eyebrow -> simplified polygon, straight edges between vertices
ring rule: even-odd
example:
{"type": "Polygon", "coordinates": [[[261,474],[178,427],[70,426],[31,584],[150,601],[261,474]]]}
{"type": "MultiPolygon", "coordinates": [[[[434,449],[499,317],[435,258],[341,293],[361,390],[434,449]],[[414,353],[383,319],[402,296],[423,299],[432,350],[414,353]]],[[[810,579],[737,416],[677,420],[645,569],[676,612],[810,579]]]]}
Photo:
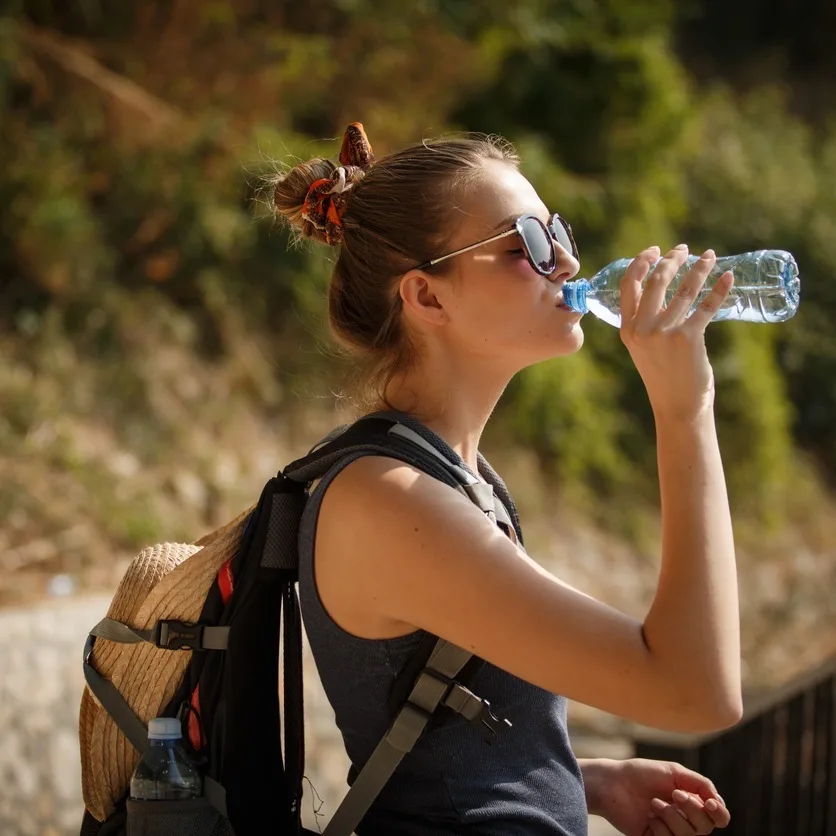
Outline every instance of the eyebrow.
{"type": "Polygon", "coordinates": [[[491,228],[490,232],[496,232],[504,229],[505,228],[510,228],[513,224],[521,215],[526,213],[521,212],[517,212],[506,217],[493,227],[491,228]]]}

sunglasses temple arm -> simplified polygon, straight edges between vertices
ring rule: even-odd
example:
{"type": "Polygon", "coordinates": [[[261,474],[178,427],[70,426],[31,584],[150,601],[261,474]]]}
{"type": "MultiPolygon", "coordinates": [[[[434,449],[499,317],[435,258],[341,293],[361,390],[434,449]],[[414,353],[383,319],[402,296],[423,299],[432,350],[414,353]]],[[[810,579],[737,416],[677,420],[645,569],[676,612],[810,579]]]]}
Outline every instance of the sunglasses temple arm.
{"type": "Polygon", "coordinates": [[[513,234],[517,233],[516,227],[471,245],[440,257],[420,265],[419,268],[424,268],[433,266],[445,260],[477,248],[513,234]]]}

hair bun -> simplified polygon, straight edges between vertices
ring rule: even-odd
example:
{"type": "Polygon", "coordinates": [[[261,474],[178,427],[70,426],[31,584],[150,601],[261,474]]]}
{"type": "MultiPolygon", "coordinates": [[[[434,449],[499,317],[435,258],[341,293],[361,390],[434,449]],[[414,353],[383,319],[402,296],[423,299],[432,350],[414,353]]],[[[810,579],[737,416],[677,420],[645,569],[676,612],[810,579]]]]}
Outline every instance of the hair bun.
{"type": "Polygon", "coordinates": [[[272,180],[274,209],[278,215],[285,219],[300,236],[326,242],[324,230],[320,230],[304,217],[305,201],[313,185],[319,181],[333,177],[336,167],[332,161],[316,158],[298,164],[272,180]]]}
{"type": "Polygon", "coordinates": [[[276,212],[287,220],[302,237],[311,238],[333,246],[341,244],[343,233],[342,216],[346,208],[351,189],[362,180],[375,158],[362,124],[354,121],[345,130],[339,156],[339,165],[329,160],[318,158],[297,165],[273,181],[273,201],[276,212]]]}

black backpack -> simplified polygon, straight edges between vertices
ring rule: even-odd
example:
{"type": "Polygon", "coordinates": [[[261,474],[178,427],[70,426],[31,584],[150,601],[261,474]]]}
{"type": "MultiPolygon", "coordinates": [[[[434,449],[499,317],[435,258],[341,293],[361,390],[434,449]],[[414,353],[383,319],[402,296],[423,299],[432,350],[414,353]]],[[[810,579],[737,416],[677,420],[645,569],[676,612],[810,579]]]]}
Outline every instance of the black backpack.
{"type": "MultiPolygon", "coordinates": [[[[290,463],[265,485],[258,502],[248,516],[239,547],[231,561],[231,593],[218,578],[207,593],[198,623],[159,620],[154,631],[141,631],[106,618],[92,629],[85,648],[84,667],[88,688],[140,754],[147,746],[147,728],[112,684],[97,672],[90,654],[97,636],[120,642],[151,641],[174,652],[192,651],[177,692],[160,716],[177,716],[201,729],[198,746],[183,738],[203,774],[204,798],[188,801],[133,801],[125,794],[103,823],[86,810],[80,836],[231,836],[312,834],[301,825],[304,742],[301,620],[297,595],[299,523],[313,483],[347,456],[380,454],[405,461],[468,496],[514,541],[523,544],[516,508],[502,480],[479,453],[479,480],[444,441],[407,414],[392,411],[373,414],[331,432],[303,458],[290,463]],[[279,700],[280,636],[283,644],[283,701],[279,700]],[[199,687],[199,716],[195,718],[194,695],[199,687]],[[279,743],[283,719],[284,751],[279,743]]],[[[428,634],[398,677],[390,697],[392,724],[325,829],[326,836],[350,836],[394,769],[429,725],[450,721],[452,711],[468,719],[488,743],[511,723],[497,717],[490,705],[467,689],[483,662],[468,652],[428,634]]]]}

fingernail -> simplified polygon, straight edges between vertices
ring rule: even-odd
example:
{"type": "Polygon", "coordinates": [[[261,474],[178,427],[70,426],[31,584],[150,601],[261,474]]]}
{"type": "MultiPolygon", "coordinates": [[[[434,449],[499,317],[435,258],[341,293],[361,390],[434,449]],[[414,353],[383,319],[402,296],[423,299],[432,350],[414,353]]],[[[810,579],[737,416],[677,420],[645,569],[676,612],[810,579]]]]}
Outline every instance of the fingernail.
{"type": "Polygon", "coordinates": [[[674,249],[685,250],[689,249],[688,248],[687,244],[683,243],[679,243],[674,249]]]}
{"type": "Polygon", "coordinates": [[[724,806],[726,806],[726,804],[723,798],[718,793],[717,797],[724,806]]]}
{"type": "Polygon", "coordinates": [[[665,809],[667,805],[662,800],[657,798],[653,798],[651,802],[651,806],[656,809],[661,811],[665,809]]]}
{"type": "Polygon", "coordinates": [[[715,253],[712,249],[708,249],[702,253],[701,258],[707,260],[714,257],[715,253]]]}
{"type": "Polygon", "coordinates": [[[706,808],[710,811],[716,811],[719,807],[718,803],[713,799],[711,799],[706,802],[706,808]]]}
{"type": "Polygon", "coordinates": [[[679,802],[684,802],[689,800],[690,796],[684,791],[680,789],[675,789],[672,794],[673,799],[679,802]]]}

